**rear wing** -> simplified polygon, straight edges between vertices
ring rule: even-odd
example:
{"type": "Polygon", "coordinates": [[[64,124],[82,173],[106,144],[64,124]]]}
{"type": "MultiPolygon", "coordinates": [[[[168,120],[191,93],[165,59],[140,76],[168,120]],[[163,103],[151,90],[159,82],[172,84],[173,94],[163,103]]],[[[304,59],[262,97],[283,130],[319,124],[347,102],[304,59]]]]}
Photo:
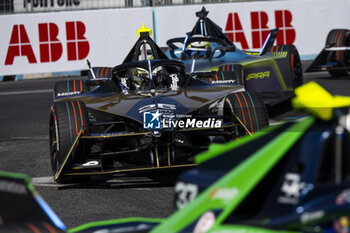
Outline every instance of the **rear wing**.
{"type": "Polygon", "coordinates": [[[349,51],[350,47],[326,47],[320,52],[308,68],[307,68],[305,72],[315,72],[331,70],[350,70],[350,67],[347,67],[343,66],[337,67],[338,63],[335,59],[334,61],[328,59],[331,57],[332,53],[337,52],[342,52],[349,51]]]}
{"type": "Polygon", "coordinates": [[[24,233],[29,232],[33,233],[34,232],[65,232],[66,227],[53,211],[35,190],[33,185],[30,184],[30,178],[25,175],[14,173],[0,171],[0,232],[22,232],[24,233]]]}
{"type": "Polygon", "coordinates": [[[267,37],[260,51],[261,52],[253,51],[246,51],[245,49],[245,52],[251,55],[261,55],[259,56],[265,55],[270,51],[273,46],[278,34],[279,29],[277,28],[270,30],[270,32],[267,37]]]}
{"type": "Polygon", "coordinates": [[[92,67],[89,60],[87,60],[87,64],[89,68],[88,76],[88,80],[98,80],[111,79],[112,77],[112,67],[99,67],[101,66],[96,67],[92,67]]]}
{"type": "Polygon", "coordinates": [[[259,55],[263,55],[267,53],[266,52],[270,51],[274,44],[275,40],[276,40],[279,29],[278,28],[270,30],[270,32],[265,41],[263,47],[262,47],[260,52],[259,55]]]}

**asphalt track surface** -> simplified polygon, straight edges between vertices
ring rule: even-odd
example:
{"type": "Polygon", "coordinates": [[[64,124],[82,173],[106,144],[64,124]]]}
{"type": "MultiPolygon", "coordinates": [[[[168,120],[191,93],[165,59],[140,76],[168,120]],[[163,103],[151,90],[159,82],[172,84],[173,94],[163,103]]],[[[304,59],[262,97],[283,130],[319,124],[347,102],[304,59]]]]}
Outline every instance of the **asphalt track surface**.
{"type": "MultiPolygon", "coordinates": [[[[93,221],[123,218],[128,217],[146,217],[163,218],[172,213],[173,187],[177,174],[162,173],[149,177],[107,177],[103,178],[93,177],[89,185],[57,185],[53,181],[49,158],[48,131],[49,110],[52,103],[52,90],[55,82],[63,78],[52,79],[30,80],[0,83],[0,170],[24,173],[30,175],[33,183],[38,191],[67,226],[69,228],[85,223],[93,221]]],[[[316,80],[326,87],[332,94],[346,95],[350,96],[350,77],[333,79],[326,73],[304,74],[304,82],[316,80]]]]}

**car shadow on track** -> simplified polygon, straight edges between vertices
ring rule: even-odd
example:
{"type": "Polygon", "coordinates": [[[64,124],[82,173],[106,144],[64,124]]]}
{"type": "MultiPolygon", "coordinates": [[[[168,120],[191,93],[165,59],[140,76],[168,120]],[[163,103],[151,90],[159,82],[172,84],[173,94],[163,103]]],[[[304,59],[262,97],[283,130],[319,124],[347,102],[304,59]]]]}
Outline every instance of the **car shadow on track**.
{"type": "Polygon", "coordinates": [[[150,188],[169,187],[173,187],[181,171],[166,171],[168,172],[163,172],[148,174],[143,174],[123,176],[91,176],[89,182],[73,184],[64,184],[58,185],[58,190],[73,189],[134,189],[150,188]]]}

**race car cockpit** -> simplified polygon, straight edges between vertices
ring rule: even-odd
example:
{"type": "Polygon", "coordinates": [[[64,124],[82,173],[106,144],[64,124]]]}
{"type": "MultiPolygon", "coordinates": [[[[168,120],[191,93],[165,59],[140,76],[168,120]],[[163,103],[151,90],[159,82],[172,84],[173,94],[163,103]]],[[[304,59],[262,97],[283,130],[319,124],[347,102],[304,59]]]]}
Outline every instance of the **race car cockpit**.
{"type": "Polygon", "coordinates": [[[120,90],[126,94],[130,92],[135,93],[146,93],[151,92],[152,89],[156,91],[161,90],[177,90],[185,85],[185,81],[186,77],[184,70],[184,64],[178,61],[162,60],[148,60],[146,61],[138,61],[129,63],[125,63],[121,65],[114,67],[112,71],[113,73],[113,79],[116,85],[120,90]]]}
{"type": "Polygon", "coordinates": [[[212,52],[212,48],[211,47],[210,42],[204,41],[197,41],[190,43],[185,50],[185,53],[186,57],[192,57],[197,59],[204,58],[209,58],[212,52]]]}

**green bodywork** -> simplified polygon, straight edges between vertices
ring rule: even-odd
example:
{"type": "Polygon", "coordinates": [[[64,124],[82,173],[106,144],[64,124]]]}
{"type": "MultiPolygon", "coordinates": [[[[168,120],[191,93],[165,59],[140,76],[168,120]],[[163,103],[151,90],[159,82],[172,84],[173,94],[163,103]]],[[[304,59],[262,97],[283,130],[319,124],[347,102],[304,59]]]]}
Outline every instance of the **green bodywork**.
{"type": "MultiPolygon", "coordinates": [[[[192,202],[182,209],[177,211],[165,221],[154,229],[152,232],[180,232],[190,225],[195,222],[204,214],[209,211],[220,211],[219,215],[216,217],[214,225],[211,228],[211,232],[215,232],[215,229],[220,227],[223,222],[228,216],[270,170],[285,154],[312,124],[314,120],[313,116],[294,124],[277,137],[255,153],[203,192],[192,202]],[[215,198],[215,191],[220,189],[235,190],[236,195],[232,195],[230,199],[215,198]]],[[[220,155],[209,149],[208,154],[220,155]]],[[[267,132],[266,131],[261,131],[262,134],[267,132]]],[[[203,153],[201,156],[205,156],[203,153]]]]}
{"type": "MultiPolygon", "coordinates": [[[[247,196],[251,191],[286,153],[300,138],[308,128],[312,125],[315,120],[312,116],[301,121],[293,124],[281,134],[268,143],[262,148],[253,154],[234,169],[204,191],[192,202],[182,209],[178,210],[168,218],[163,220],[157,219],[133,218],[92,223],[87,224],[74,228],[69,231],[73,233],[85,230],[90,227],[139,221],[147,222],[160,223],[151,232],[155,233],[172,232],[182,232],[193,231],[192,227],[205,213],[212,212],[220,213],[215,218],[212,225],[207,229],[207,232],[240,232],[244,233],[255,232],[274,233],[291,232],[289,231],[278,231],[257,227],[242,225],[237,225],[223,224],[224,221],[247,196]],[[225,198],[214,195],[221,190],[226,190],[233,194],[225,198]]],[[[209,150],[198,155],[196,159],[197,164],[207,161],[228,151],[257,139],[262,136],[265,135],[281,126],[281,124],[265,129],[251,136],[242,137],[239,141],[233,141],[224,145],[212,145],[209,150]]]]}
{"type": "Polygon", "coordinates": [[[29,176],[25,174],[17,173],[12,172],[0,171],[0,177],[7,177],[11,178],[24,180],[27,185],[27,187],[30,191],[34,192],[35,190],[34,186],[30,183],[30,179],[31,180],[29,176]]]}

